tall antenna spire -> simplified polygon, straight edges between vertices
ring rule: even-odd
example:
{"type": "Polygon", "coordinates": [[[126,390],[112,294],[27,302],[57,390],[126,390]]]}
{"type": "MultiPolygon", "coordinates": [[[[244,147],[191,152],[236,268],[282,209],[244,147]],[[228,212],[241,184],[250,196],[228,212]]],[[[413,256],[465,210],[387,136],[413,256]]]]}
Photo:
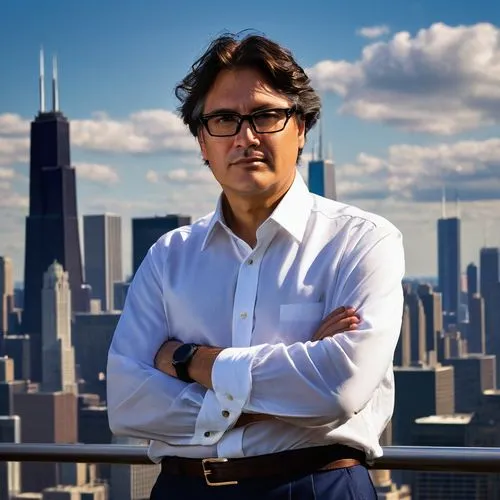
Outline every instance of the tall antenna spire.
{"type": "Polygon", "coordinates": [[[455,201],[456,215],[457,218],[460,218],[460,206],[459,199],[458,188],[456,191],[455,201]]]}
{"type": "Polygon", "coordinates": [[[445,219],[446,217],[446,195],[445,186],[443,183],[442,190],[442,219],[445,219]]]}
{"type": "Polygon", "coordinates": [[[55,112],[59,111],[59,104],[58,83],[57,60],[56,56],[53,56],[53,61],[52,84],[52,95],[53,111],[55,112]]]}
{"type": "Polygon", "coordinates": [[[328,159],[332,161],[332,162],[334,161],[333,154],[333,147],[331,142],[329,142],[328,145],[328,159]]]}
{"type": "Polygon", "coordinates": [[[323,120],[320,116],[319,123],[319,153],[318,151],[319,158],[317,159],[322,160],[324,159],[323,154],[323,120]]]}
{"type": "Polygon", "coordinates": [[[40,49],[39,64],[39,86],[40,112],[43,113],[45,112],[45,99],[44,76],[44,55],[43,48],[40,49]]]}

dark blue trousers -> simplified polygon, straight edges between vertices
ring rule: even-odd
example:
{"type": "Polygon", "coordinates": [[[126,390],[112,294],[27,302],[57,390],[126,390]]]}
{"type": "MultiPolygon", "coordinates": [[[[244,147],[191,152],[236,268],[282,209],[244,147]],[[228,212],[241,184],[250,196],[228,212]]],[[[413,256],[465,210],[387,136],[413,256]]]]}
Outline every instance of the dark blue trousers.
{"type": "Polygon", "coordinates": [[[150,500],[297,500],[377,500],[377,495],[367,469],[359,464],[358,466],[314,473],[288,481],[268,479],[257,479],[241,481],[238,485],[212,487],[207,485],[203,478],[170,475],[163,472],[159,475],[156,483],[151,493],[150,500]]]}

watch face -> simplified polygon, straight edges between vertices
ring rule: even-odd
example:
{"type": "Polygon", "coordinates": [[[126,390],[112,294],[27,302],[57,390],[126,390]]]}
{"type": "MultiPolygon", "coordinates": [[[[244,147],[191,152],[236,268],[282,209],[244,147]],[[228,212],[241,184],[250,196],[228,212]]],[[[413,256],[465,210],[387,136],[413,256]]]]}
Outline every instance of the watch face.
{"type": "Polygon", "coordinates": [[[190,344],[184,344],[177,348],[173,354],[173,364],[185,362],[190,356],[194,348],[194,346],[190,344]]]}

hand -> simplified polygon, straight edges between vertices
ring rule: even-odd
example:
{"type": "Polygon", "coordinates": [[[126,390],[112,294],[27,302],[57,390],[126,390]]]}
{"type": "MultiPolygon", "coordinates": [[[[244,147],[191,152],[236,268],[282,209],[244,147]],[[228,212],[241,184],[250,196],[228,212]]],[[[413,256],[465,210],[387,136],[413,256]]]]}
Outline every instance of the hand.
{"type": "Polygon", "coordinates": [[[356,330],[358,325],[361,320],[358,314],[356,314],[355,309],[351,307],[343,307],[343,306],[336,309],[327,316],[322,322],[313,337],[311,341],[317,341],[345,331],[351,331],[356,330]]]}
{"type": "MultiPolygon", "coordinates": [[[[312,339],[313,341],[320,340],[344,331],[351,331],[356,329],[360,321],[359,315],[357,315],[354,308],[344,307],[339,307],[327,316],[323,321],[312,339]]],[[[241,427],[251,423],[277,419],[273,416],[268,414],[252,414],[242,413],[233,428],[241,427]]]]}
{"type": "Polygon", "coordinates": [[[155,368],[173,377],[176,377],[176,372],[173,366],[172,367],[173,355],[177,348],[182,345],[182,342],[175,340],[169,340],[160,346],[154,360],[154,364],[155,368]]]}

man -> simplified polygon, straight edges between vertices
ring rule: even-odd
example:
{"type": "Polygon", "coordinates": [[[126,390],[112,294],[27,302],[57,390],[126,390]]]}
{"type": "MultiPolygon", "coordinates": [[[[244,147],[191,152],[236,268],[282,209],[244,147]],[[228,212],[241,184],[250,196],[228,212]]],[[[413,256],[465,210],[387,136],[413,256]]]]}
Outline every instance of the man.
{"type": "Polygon", "coordinates": [[[401,233],[385,218],[311,194],[296,169],[308,132],[318,119],[320,102],[305,73],[286,49],[261,36],[223,36],[214,41],[177,88],[182,118],[199,142],[203,158],[223,190],[215,212],[188,226],[171,231],[153,245],[135,276],[108,355],[108,406],[110,426],[114,433],[149,439],[149,457],[163,466],[150,498],[220,499],[370,499],[377,498],[365,464],[382,453],[378,440],[393,411],[392,359],[400,331],[403,303],[401,280],[405,271],[401,233]]]}

